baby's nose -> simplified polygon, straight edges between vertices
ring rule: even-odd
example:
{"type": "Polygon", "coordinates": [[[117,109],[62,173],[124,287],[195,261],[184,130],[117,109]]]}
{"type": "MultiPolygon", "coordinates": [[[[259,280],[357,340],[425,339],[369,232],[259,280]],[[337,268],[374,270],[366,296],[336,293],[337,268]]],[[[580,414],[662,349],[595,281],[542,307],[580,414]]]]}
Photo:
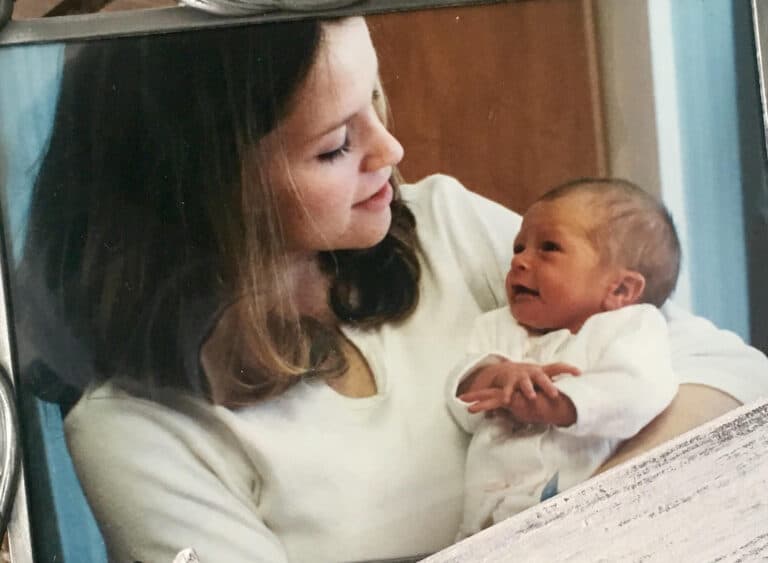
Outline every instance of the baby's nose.
{"type": "Polygon", "coordinates": [[[524,255],[524,252],[520,252],[513,257],[511,264],[512,270],[522,270],[527,269],[529,265],[527,259],[524,255]]]}

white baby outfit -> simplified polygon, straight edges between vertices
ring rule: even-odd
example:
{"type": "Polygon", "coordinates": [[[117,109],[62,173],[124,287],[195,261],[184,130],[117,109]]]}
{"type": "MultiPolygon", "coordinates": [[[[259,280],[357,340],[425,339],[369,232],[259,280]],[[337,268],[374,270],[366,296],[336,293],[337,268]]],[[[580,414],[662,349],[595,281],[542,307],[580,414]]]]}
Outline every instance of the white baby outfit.
{"type": "Polygon", "coordinates": [[[474,326],[466,358],[457,367],[448,384],[448,404],[453,415],[465,430],[473,434],[467,455],[464,514],[459,537],[465,537],[536,504],[542,499],[586,480],[615,450],[622,441],[636,434],[671,402],[677,391],[678,382],[671,365],[666,320],[654,306],[635,305],[591,316],[576,335],[566,329],[532,336],[516,322],[506,307],[481,315],[474,326]],[[461,381],[476,368],[504,360],[541,364],[565,362],[582,370],[579,376],[562,375],[556,378],[555,386],[568,396],[576,407],[578,421],[569,427],[546,425],[523,425],[506,416],[489,417],[467,412],[468,404],[455,397],[461,381]]]}

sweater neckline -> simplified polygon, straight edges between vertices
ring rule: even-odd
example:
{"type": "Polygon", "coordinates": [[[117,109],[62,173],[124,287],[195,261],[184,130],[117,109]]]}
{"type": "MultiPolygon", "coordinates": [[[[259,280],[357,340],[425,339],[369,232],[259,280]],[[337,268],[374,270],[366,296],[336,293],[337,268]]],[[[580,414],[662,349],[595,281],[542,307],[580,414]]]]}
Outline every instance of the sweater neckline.
{"type": "Polygon", "coordinates": [[[359,352],[362,358],[367,364],[376,388],[376,393],[366,397],[352,397],[341,394],[330,386],[325,381],[319,380],[313,382],[322,388],[322,393],[349,407],[358,408],[367,407],[382,401],[388,395],[388,384],[384,362],[382,361],[382,355],[378,352],[381,348],[372,330],[365,331],[351,327],[342,327],[339,330],[359,352]]]}

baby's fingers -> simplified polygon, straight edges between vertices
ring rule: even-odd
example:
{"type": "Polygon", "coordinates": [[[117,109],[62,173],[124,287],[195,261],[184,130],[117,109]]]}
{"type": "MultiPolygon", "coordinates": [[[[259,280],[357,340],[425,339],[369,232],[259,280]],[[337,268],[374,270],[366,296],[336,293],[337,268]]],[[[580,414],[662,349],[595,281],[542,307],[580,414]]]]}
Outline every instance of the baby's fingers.
{"type": "Polygon", "coordinates": [[[546,375],[550,378],[559,375],[564,374],[568,374],[576,376],[581,374],[580,370],[576,367],[572,365],[561,362],[542,365],[541,368],[546,375]]]}
{"type": "MultiPolygon", "coordinates": [[[[518,383],[518,387],[521,393],[527,398],[531,400],[536,400],[536,391],[534,387],[534,383],[531,378],[527,377],[523,377],[518,383]]],[[[511,393],[510,396],[506,398],[508,403],[511,399],[511,393]]],[[[549,381],[549,379],[545,377],[542,378],[549,381]]]]}
{"type": "Polygon", "coordinates": [[[546,396],[553,399],[557,397],[559,393],[559,391],[550,378],[542,370],[533,374],[532,377],[533,381],[546,396]]]}
{"type": "Polygon", "coordinates": [[[498,397],[492,398],[485,400],[476,402],[470,405],[467,410],[471,413],[477,413],[482,412],[493,411],[501,408],[504,404],[502,397],[498,397]]]}
{"type": "Polygon", "coordinates": [[[466,393],[458,397],[463,401],[470,403],[468,410],[471,413],[475,413],[494,410],[500,408],[504,403],[502,390],[498,389],[485,389],[466,393]]]}
{"type": "Polygon", "coordinates": [[[485,389],[481,389],[467,392],[460,395],[458,397],[462,402],[471,403],[497,397],[499,396],[500,390],[495,388],[489,388],[485,389]]]}

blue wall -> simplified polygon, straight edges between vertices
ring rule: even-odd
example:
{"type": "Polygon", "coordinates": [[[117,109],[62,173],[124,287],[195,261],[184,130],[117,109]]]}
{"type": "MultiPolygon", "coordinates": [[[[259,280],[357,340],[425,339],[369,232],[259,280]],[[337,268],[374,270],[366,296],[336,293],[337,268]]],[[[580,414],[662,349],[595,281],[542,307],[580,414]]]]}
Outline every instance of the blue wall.
{"type": "Polygon", "coordinates": [[[745,49],[736,49],[739,44],[753,41],[750,21],[734,21],[734,6],[732,0],[673,0],[670,2],[673,51],[678,97],[683,189],[688,228],[688,252],[686,257],[691,277],[691,302],[693,311],[712,320],[721,327],[730,329],[749,340],[750,322],[743,200],[742,141],[739,125],[739,98],[737,84],[737,58],[744,55],[745,49]]]}

